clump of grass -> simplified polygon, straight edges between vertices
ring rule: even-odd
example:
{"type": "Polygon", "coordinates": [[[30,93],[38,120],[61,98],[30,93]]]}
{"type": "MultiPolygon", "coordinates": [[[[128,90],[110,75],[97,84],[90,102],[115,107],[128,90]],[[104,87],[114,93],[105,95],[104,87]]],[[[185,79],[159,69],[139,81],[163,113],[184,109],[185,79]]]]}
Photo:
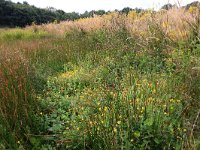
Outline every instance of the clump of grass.
{"type": "Polygon", "coordinates": [[[11,29],[13,30],[5,31],[0,33],[0,39],[3,40],[20,40],[27,39],[32,40],[30,39],[35,39],[39,38],[38,39],[47,37],[50,35],[46,32],[42,31],[34,32],[30,30],[16,29],[11,29]]]}
{"type": "Polygon", "coordinates": [[[20,52],[10,55],[5,53],[9,53],[4,51],[4,54],[1,50],[1,54],[0,60],[1,64],[0,65],[0,117],[0,124],[1,128],[0,133],[1,137],[0,139],[4,144],[10,148],[15,149],[17,141],[18,140],[25,138],[24,132],[26,128],[34,125],[33,120],[33,109],[35,106],[33,99],[33,90],[30,84],[29,77],[28,79],[29,74],[28,65],[25,59],[21,56],[20,52]]]}

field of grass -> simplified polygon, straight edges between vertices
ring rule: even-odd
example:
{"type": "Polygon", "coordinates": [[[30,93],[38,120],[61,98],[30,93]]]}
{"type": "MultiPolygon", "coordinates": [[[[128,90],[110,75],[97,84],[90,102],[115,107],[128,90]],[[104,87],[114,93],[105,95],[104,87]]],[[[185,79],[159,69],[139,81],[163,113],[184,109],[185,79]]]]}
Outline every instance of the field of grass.
{"type": "Polygon", "coordinates": [[[55,23],[38,26],[34,25],[23,29],[0,29],[0,149],[32,149],[36,150],[73,149],[111,150],[120,149],[152,150],[183,149],[200,149],[200,50],[200,10],[192,8],[187,11],[180,9],[163,10],[158,12],[147,11],[137,14],[133,11],[126,15],[116,13],[68,22],[55,23]]]}

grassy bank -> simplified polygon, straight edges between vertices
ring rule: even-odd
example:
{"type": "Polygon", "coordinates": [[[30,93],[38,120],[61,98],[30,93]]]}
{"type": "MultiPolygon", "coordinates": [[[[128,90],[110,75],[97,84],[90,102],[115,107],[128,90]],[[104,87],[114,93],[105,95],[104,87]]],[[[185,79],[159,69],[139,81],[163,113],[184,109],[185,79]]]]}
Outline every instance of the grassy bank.
{"type": "Polygon", "coordinates": [[[167,11],[154,12],[148,11],[137,14],[131,11],[127,16],[115,13],[98,17],[82,19],[72,22],[62,22],[58,24],[52,24],[37,26],[32,26],[22,29],[3,30],[0,34],[0,120],[0,138],[0,147],[14,149],[102,149],[197,149],[199,145],[199,123],[200,77],[199,60],[200,56],[199,25],[200,21],[198,9],[194,9],[189,12],[181,9],[174,9],[167,11]]]}

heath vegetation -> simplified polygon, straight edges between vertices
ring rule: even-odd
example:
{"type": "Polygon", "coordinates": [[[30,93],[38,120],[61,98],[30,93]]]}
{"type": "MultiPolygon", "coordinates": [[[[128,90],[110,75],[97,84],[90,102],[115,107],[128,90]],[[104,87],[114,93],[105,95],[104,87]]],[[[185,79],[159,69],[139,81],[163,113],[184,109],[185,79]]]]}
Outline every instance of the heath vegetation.
{"type": "Polygon", "coordinates": [[[46,150],[63,149],[91,149],[95,150],[136,149],[173,149],[177,150],[184,149],[192,149],[196,150],[200,148],[200,66],[200,7],[192,7],[188,9],[178,8],[156,11],[146,10],[139,13],[133,10],[126,14],[115,12],[88,18],[83,18],[73,21],[65,21],[58,23],[52,23],[40,25],[33,24],[25,28],[5,29],[0,29],[0,149],[42,149],[46,150]]]}

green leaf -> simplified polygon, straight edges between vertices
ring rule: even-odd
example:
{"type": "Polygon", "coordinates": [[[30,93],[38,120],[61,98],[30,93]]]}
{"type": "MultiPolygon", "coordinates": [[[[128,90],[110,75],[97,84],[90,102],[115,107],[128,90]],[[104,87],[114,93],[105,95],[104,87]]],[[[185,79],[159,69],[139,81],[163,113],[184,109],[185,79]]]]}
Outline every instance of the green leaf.
{"type": "Polygon", "coordinates": [[[138,138],[140,137],[140,132],[139,131],[135,131],[134,134],[135,137],[138,138]]]}
{"type": "Polygon", "coordinates": [[[40,145],[40,139],[35,137],[30,137],[30,139],[29,140],[32,145],[36,146],[36,147],[40,145]]]}
{"type": "Polygon", "coordinates": [[[152,126],[153,124],[153,118],[149,118],[145,120],[144,123],[145,126],[152,126]]]}
{"type": "Polygon", "coordinates": [[[160,144],[160,140],[156,138],[154,140],[156,144],[160,144]]]}

